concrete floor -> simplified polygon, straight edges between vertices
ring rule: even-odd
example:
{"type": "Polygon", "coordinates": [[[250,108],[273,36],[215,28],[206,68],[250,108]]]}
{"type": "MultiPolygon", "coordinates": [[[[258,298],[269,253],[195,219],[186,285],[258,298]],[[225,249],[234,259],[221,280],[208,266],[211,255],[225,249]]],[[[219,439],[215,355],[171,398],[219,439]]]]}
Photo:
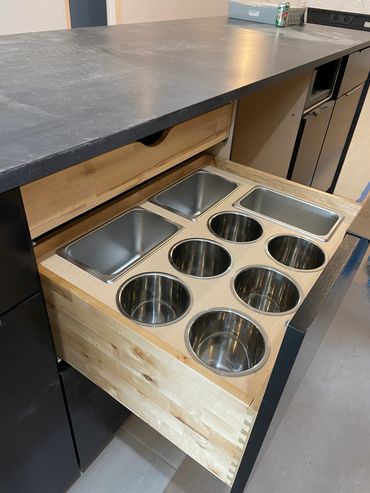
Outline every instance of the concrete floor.
{"type": "MultiPolygon", "coordinates": [[[[247,493],[370,493],[370,290],[368,286],[365,262],[359,271],[303,381],[247,489],[247,493]]],[[[136,417],[132,416],[118,432],[112,441],[71,489],[68,493],[227,493],[230,489],[136,417]]],[[[370,179],[370,99],[369,95],[335,193],[356,200],[370,179]]]]}

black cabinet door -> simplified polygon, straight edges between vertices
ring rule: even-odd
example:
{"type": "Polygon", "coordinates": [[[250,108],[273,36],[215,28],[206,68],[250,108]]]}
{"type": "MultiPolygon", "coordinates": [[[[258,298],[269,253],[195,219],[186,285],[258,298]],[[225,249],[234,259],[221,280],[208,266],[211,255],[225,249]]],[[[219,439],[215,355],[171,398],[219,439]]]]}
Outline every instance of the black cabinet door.
{"type": "Polygon", "coordinates": [[[1,281],[0,294],[0,315],[34,293],[39,289],[37,272],[34,259],[31,242],[25,217],[22,200],[18,188],[5,193],[0,194],[0,277],[1,281]]]}
{"type": "Polygon", "coordinates": [[[293,172],[291,178],[294,181],[306,185],[310,187],[317,164],[324,141],[327,130],[334,105],[334,100],[323,104],[303,117],[300,128],[295,150],[293,154],[293,172]]]}
{"type": "Polygon", "coordinates": [[[81,469],[85,470],[100,452],[129,415],[130,411],[76,370],[64,362],[59,363],[59,371],[61,376],[75,441],[78,456],[81,469]]]}
{"type": "Polygon", "coordinates": [[[361,85],[346,94],[336,101],[331,119],[322,149],[315,173],[312,182],[312,187],[325,191],[328,191],[333,182],[340,160],[356,111],[364,85],[361,85]]]}
{"type": "Polygon", "coordinates": [[[370,70],[370,48],[365,49],[349,55],[348,60],[345,66],[343,75],[338,94],[339,98],[353,89],[357,86],[365,82],[368,77],[370,70]]]}
{"type": "Polygon", "coordinates": [[[0,450],[0,493],[64,493],[68,487],[79,475],[79,471],[59,378],[52,341],[41,295],[36,294],[0,318],[0,387],[1,391],[0,424],[1,445],[0,450]]]}

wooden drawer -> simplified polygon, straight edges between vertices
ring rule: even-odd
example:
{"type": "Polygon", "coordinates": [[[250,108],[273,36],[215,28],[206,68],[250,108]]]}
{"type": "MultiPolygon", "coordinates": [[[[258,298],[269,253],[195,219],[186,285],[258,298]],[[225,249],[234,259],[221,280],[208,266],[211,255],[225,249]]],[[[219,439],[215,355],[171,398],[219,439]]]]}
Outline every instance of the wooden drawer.
{"type": "Polygon", "coordinates": [[[230,210],[241,195],[259,184],[334,209],[343,215],[343,220],[328,241],[321,244],[327,260],[331,258],[341,242],[349,223],[357,213],[359,206],[339,197],[334,197],[235,163],[218,161],[208,156],[203,156],[163,175],[160,181],[153,181],[132,194],[65,227],[61,232],[47,238],[36,247],[36,252],[55,343],[58,355],[120,402],[228,485],[232,486],[258,413],[285,334],[287,324],[295,310],[281,316],[259,313],[243,305],[228,288],[244,262],[271,266],[298,280],[302,302],[321,275],[321,269],[306,273],[293,273],[291,269],[275,265],[264,249],[267,239],[287,230],[286,226],[258,218],[264,228],[264,233],[260,240],[249,245],[226,245],[233,259],[232,265],[225,275],[215,279],[193,281],[186,275],[175,270],[168,259],[168,250],[184,238],[191,237],[212,239],[212,232],[207,228],[208,218],[221,210],[230,210]],[[111,284],[106,284],[56,254],[55,249],[138,203],[143,207],[161,214],[183,226],[178,233],[111,284]],[[233,377],[216,374],[193,357],[185,343],[186,330],[194,316],[199,314],[202,303],[207,310],[216,306],[236,311],[262,327],[266,337],[267,356],[263,366],[253,373],[233,377]],[[172,325],[152,327],[143,326],[122,315],[116,304],[117,291],[124,281],[135,275],[148,271],[167,272],[189,286],[192,292],[192,303],[187,314],[172,325]],[[212,172],[239,183],[237,188],[194,222],[145,201],[150,196],[198,168],[208,167],[212,172]],[[245,255],[245,248],[250,248],[249,255],[245,255]]]}
{"type": "Polygon", "coordinates": [[[32,239],[35,238],[77,216],[95,207],[187,159],[227,138],[229,134],[233,104],[229,104],[168,129],[150,144],[150,139],[143,139],[145,143],[135,142],[29,184],[22,187],[22,194],[32,239]]]}

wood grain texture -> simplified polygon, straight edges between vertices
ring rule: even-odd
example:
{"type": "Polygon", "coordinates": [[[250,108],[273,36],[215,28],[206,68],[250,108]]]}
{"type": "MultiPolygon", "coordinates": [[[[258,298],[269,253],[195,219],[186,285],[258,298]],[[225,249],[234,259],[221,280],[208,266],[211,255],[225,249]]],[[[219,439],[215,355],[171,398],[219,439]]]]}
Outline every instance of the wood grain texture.
{"type": "MultiPolygon", "coordinates": [[[[277,269],[294,280],[299,287],[302,301],[312,288],[321,274],[321,270],[310,272],[293,272],[287,267],[279,265],[266,254],[266,244],[270,237],[291,232],[287,226],[260,219],[265,232],[260,240],[249,245],[224,244],[234,258],[231,270],[216,280],[194,280],[175,270],[168,260],[168,251],[177,242],[189,237],[214,239],[207,225],[209,217],[223,210],[232,210],[234,203],[258,183],[269,186],[312,202],[328,206],[344,214],[344,219],[330,239],[320,245],[329,260],[334,254],[359,207],[350,201],[329,195],[238,164],[204,156],[178,170],[165,173],[165,186],[191,170],[207,164],[216,166],[213,171],[239,183],[239,187],[194,222],[189,221],[146,201],[140,205],[179,223],[184,227],[175,236],[130,269],[112,284],[107,285],[54,253],[56,247],[66,239],[67,227],[39,246],[44,256],[39,258],[39,266],[54,338],[58,355],[93,381],[228,485],[232,484],[273,368],[285,332],[286,324],[293,316],[298,307],[289,313],[276,316],[252,310],[238,300],[230,288],[235,274],[248,265],[262,265],[277,269]],[[249,375],[235,378],[217,375],[192,358],[185,344],[184,334],[189,321],[203,309],[225,307],[242,313],[264,329],[269,347],[269,356],[264,366],[258,371],[249,375]],[[192,306],[184,318],[164,327],[143,327],[123,316],[116,306],[116,293],[121,284],[133,276],[153,270],[176,276],[191,289],[193,297],[192,306]]],[[[81,229],[95,227],[92,212],[87,219],[74,222],[72,235],[81,234],[81,229]]],[[[145,200],[159,185],[154,182],[142,186],[136,197],[145,200]]],[[[101,210],[98,221],[109,220],[109,212],[117,213],[118,202],[101,210]]],[[[120,204],[121,208],[137,204],[129,194],[120,204]]]]}
{"type": "Polygon", "coordinates": [[[43,285],[55,343],[58,355],[72,365],[151,426],[226,483],[231,485],[234,473],[243,451],[243,447],[251,428],[255,413],[253,409],[210,382],[202,375],[197,373],[167,352],[153,345],[136,331],[122,325],[118,315],[86,299],[72,286],[54,276],[45,277],[42,272],[43,285]]]}
{"type": "Polygon", "coordinates": [[[106,204],[101,205],[98,209],[91,211],[61,227],[57,231],[43,237],[37,241],[34,251],[37,259],[38,258],[79,237],[122,213],[179,180],[203,166],[207,165],[209,161],[209,156],[203,156],[187,161],[138,186],[106,204]]]}
{"type": "Polygon", "coordinates": [[[286,178],[292,155],[304,107],[311,78],[311,73],[304,73],[247,96],[239,100],[231,155],[232,160],[281,177],[286,178]]]}
{"type": "Polygon", "coordinates": [[[204,150],[228,138],[233,105],[229,104],[171,128],[159,142],[148,146],[139,142],[135,142],[24,186],[21,190],[32,239],[42,234],[142,183],[204,150]]]}
{"type": "Polygon", "coordinates": [[[66,22],[66,27],[67,29],[71,29],[71,22],[70,9],[69,0],[64,0],[64,7],[66,22]]]}

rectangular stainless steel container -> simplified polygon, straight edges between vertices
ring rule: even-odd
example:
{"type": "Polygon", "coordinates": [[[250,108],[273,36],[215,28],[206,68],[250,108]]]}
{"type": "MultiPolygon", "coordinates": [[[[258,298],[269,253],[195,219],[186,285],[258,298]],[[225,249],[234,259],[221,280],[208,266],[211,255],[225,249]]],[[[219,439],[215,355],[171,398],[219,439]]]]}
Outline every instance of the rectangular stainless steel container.
{"type": "Polygon", "coordinates": [[[136,208],[127,212],[80,238],[58,250],[58,254],[105,282],[112,282],[127,268],[146,254],[176,233],[181,227],[156,214],[140,208],[136,208]]]}
{"type": "Polygon", "coordinates": [[[229,194],[239,185],[221,176],[202,170],[196,172],[151,198],[150,201],[164,208],[189,219],[195,219],[200,215],[229,194]]]}
{"type": "Polygon", "coordinates": [[[268,188],[258,186],[254,188],[238,202],[234,205],[252,211],[258,215],[286,225],[292,226],[296,230],[308,233],[322,240],[327,240],[341,221],[343,216],[335,212],[319,206],[273,190],[268,188]]]}

